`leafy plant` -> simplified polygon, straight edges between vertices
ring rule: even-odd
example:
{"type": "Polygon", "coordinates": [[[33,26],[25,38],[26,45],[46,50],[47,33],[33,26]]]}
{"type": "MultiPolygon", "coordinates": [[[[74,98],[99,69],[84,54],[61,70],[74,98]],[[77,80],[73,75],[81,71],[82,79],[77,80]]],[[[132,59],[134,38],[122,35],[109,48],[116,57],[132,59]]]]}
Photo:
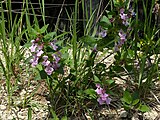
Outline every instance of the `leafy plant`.
{"type": "Polygon", "coordinates": [[[123,97],[121,100],[125,109],[128,110],[136,110],[136,109],[142,112],[148,112],[150,110],[148,106],[141,103],[141,100],[140,102],[139,96],[137,92],[135,92],[132,94],[126,90],[125,92],[124,90],[123,97]]]}

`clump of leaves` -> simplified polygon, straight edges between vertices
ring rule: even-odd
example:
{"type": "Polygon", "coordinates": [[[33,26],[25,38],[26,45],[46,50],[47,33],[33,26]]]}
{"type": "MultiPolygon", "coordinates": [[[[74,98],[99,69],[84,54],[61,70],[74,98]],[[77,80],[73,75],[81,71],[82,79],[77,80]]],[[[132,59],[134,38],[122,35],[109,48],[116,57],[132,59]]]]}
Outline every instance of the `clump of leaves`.
{"type": "Polygon", "coordinates": [[[129,111],[130,110],[138,110],[142,112],[148,112],[150,110],[148,106],[142,103],[139,97],[138,92],[135,92],[131,94],[131,93],[126,90],[125,92],[124,90],[123,97],[122,99],[121,97],[122,104],[123,102],[124,109],[129,111]]]}

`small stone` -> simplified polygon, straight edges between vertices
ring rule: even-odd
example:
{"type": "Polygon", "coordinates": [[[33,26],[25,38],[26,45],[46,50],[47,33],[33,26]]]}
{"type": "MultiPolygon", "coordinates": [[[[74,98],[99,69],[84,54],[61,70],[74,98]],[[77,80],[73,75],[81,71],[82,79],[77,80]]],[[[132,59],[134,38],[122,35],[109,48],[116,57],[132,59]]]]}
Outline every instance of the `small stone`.
{"type": "Polygon", "coordinates": [[[43,113],[43,109],[38,110],[42,113],[43,113]]]}
{"type": "Polygon", "coordinates": [[[8,116],[7,120],[12,120],[13,118],[13,116],[11,115],[9,116],[8,116]]]}
{"type": "Polygon", "coordinates": [[[0,111],[0,116],[2,116],[3,112],[4,111],[0,111]]]}
{"type": "Polygon", "coordinates": [[[35,106],[34,111],[38,112],[40,110],[36,107],[35,106]]]}
{"type": "Polygon", "coordinates": [[[19,116],[20,119],[25,120],[26,117],[24,116],[19,116]]]}
{"type": "Polygon", "coordinates": [[[19,101],[16,101],[15,104],[17,105],[19,105],[23,102],[19,101]]]}
{"type": "Polygon", "coordinates": [[[92,119],[89,114],[86,113],[85,115],[87,119],[88,120],[92,120],[92,119]]]}
{"type": "Polygon", "coordinates": [[[131,120],[139,120],[139,118],[138,118],[134,116],[133,116],[131,120]]]}
{"type": "Polygon", "coordinates": [[[47,104],[50,104],[50,101],[47,101],[47,104]]]}
{"type": "Polygon", "coordinates": [[[6,106],[4,105],[0,105],[0,109],[3,110],[7,109],[6,108],[6,106]]]}
{"type": "Polygon", "coordinates": [[[28,90],[29,94],[30,93],[34,90],[28,90]]]}
{"type": "Polygon", "coordinates": [[[20,111],[19,113],[18,111],[18,116],[20,119],[24,119],[27,114],[28,113],[25,114],[24,112],[20,111]]]}
{"type": "Polygon", "coordinates": [[[20,94],[20,96],[22,96],[26,94],[26,91],[23,89],[20,94]]]}
{"type": "Polygon", "coordinates": [[[120,118],[126,118],[128,116],[128,112],[126,111],[121,111],[120,116],[120,118]]]}
{"type": "Polygon", "coordinates": [[[152,110],[151,111],[144,113],[143,116],[145,119],[153,120],[157,117],[155,116],[158,116],[158,113],[156,111],[152,110]]]}

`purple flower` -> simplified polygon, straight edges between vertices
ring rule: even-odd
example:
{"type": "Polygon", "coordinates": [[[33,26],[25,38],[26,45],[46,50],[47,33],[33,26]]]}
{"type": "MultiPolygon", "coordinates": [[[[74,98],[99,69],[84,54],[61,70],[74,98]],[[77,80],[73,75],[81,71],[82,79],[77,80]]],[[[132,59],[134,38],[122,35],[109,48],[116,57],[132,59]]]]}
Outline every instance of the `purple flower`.
{"type": "Polygon", "coordinates": [[[120,39],[125,41],[126,39],[126,33],[123,33],[125,32],[121,29],[118,34],[120,37],[120,39]]]}
{"type": "Polygon", "coordinates": [[[109,105],[112,99],[108,97],[107,97],[106,101],[105,101],[107,105],[109,105]]]}
{"type": "Polygon", "coordinates": [[[44,53],[41,49],[40,51],[37,51],[37,56],[39,57],[44,53]]]}
{"type": "Polygon", "coordinates": [[[55,42],[57,41],[52,41],[54,42],[50,42],[50,44],[54,51],[55,49],[55,52],[58,48],[59,47],[55,45],[55,42]]]}
{"type": "Polygon", "coordinates": [[[127,37],[126,33],[123,33],[125,32],[121,29],[118,34],[120,38],[120,39],[116,44],[115,42],[114,50],[115,52],[119,51],[119,48],[124,44],[126,40],[126,35],[127,37]],[[117,43],[118,43],[118,44],[117,45],[117,43]]]}
{"type": "Polygon", "coordinates": [[[130,23],[126,20],[122,21],[122,23],[126,26],[130,25],[128,24],[130,23]]]}
{"type": "Polygon", "coordinates": [[[124,20],[128,19],[128,18],[127,14],[124,13],[125,9],[123,8],[121,8],[120,11],[120,16],[122,20],[124,20]]]}
{"type": "Polygon", "coordinates": [[[104,104],[104,101],[100,98],[98,98],[97,101],[98,101],[100,105],[104,104]]]}
{"type": "Polygon", "coordinates": [[[104,101],[102,98],[98,98],[97,100],[99,103],[101,105],[107,103],[105,104],[109,105],[111,101],[111,98],[107,97],[104,101]]]}
{"type": "Polygon", "coordinates": [[[42,65],[47,66],[51,63],[50,62],[49,60],[44,60],[42,63],[42,65]]]}
{"type": "Polygon", "coordinates": [[[57,64],[60,60],[60,57],[56,54],[52,54],[53,57],[57,64]]]}
{"type": "Polygon", "coordinates": [[[44,55],[42,58],[45,60],[49,59],[48,58],[48,56],[44,55]]]}
{"type": "Polygon", "coordinates": [[[45,72],[49,75],[51,75],[54,70],[49,64],[45,69],[45,72]]]}
{"type": "Polygon", "coordinates": [[[35,41],[36,40],[31,40],[31,43],[34,43],[35,41]]]}
{"type": "Polygon", "coordinates": [[[104,101],[106,101],[106,100],[109,95],[105,93],[101,93],[103,94],[100,94],[100,98],[104,101]]]}
{"type": "Polygon", "coordinates": [[[101,95],[103,90],[100,86],[100,84],[96,84],[97,89],[94,91],[99,95],[101,95]]]}
{"type": "Polygon", "coordinates": [[[32,59],[30,61],[32,67],[35,67],[38,63],[39,58],[35,55],[34,55],[32,59]]]}
{"type": "Polygon", "coordinates": [[[30,52],[35,52],[38,44],[36,43],[37,44],[33,43],[32,44],[32,45],[29,49],[32,51],[30,52]]]}
{"type": "Polygon", "coordinates": [[[119,13],[121,20],[122,18],[122,24],[125,24],[123,25],[128,26],[129,25],[129,21],[128,23],[129,16],[123,12],[126,10],[123,8],[120,9],[120,15],[119,13]]]}
{"type": "Polygon", "coordinates": [[[100,84],[96,84],[97,89],[95,90],[99,97],[97,100],[99,103],[101,105],[105,103],[108,104],[110,104],[111,100],[111,98],[109,98],[109,95],[105,93],[105,89],[101,88],[100,84]]]}
{"type": "Polygon", "coordinates": [[[51,63],[50,62],[48,59],[48,56],[45,55],[42,57],[44,61],[43,60],[42,65],[47,66],[51,63]]]}
{"type": "Polygon", "coordinates": [[[103,31],[98,34],[103,38],[106,37],[107,33],[107,30],[103,30],[103,31]]]}
{"type": "Polygon", "coordinates": [[[113,17],[108,20],[112,23],[113,23],[115,19],[113,17]]]}
{"type": "Polygon", "coordinates": [[[53,70],[57,70],[60,66],[57,62],[53,62],[52,67],[55,69],[53,70]]]}
{"type": "Polygon", "coordinates": [[[120,10],[120,14],[123,14],[125,10],[126,9],[122,8],[120,10]]]}
{"type": "Polygon", "coordinates": [[[132,17],[136,16],[136,14],[133,9],[134,8],[130,8],[129,11],[131,16],[134,16],[132,17]]]}
{"type": "Polygon", "coordinates": [[[40,40],[40,38],[36,38],[35,42],[41,41],[40,40]]]}
{"type": "Polygon", "coordinates": [[[114,50],[115,52],[119,51],[119,47],[121,47],[116,43],[115,42],[114,50]]]}
{"type": "Polygon", "coordinates": [[[123,13],[124,14],[120,14],[121,19],[126,21],[128,19],[128,15],[123,13]]]}
{"type": "Polygon", "coordinates": [[[42,44],[40,45],[38,45],[38,50],[42,50],[44,45],[42,44]]]}

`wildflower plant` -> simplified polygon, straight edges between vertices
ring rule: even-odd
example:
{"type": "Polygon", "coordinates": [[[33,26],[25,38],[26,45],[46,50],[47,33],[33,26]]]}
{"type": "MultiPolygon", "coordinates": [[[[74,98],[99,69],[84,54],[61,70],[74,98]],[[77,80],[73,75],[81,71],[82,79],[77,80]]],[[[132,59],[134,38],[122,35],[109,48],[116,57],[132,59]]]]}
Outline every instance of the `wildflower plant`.
{"type": "Polygon", "coordinates": [[[100,84],[96,84],[97,89],[95,90],[98,96],[99,96],[97,100],[98,101],[100,105],[105,104],[109,105],[111,101],[111,97],[110,99],[108,94],[106,94],[106,90],[103,88],[101,88],[100,84]]]}
{"type": "Polygon", "coordinates": [[[32,40],[31,43],[32,41],[32,47],[31,45],[30,50],[33,56],[33,58],[31,58],[30,62],[32,67],[36,67],[39,63],[40,64],[42,65],[44,69],[48,76],[49,75],[50,75],[56,70],[60,67],[60,63],[59,63],[61,59],[61,54],[58,50],[58,45],[57,47],[55,39],[54,41],[44,43],[40,38],[36,38],[36,40],[32,40]],[[54,52],[51,54],[46,53],[47,51],[46,49],[45,51],[45,46],[47,46],[51,50],[54,52]]]}
{"type": "MultiPolygon", "coordinates": [[[[104,47],[110,50],[113,50],[115,54],[114,56],[115,60],[112,65],[109,66],[109,69],[108,76],[113,77],[118,77],[118,78],[123,80],[126,84],[126,88],[127,88],[131,91],[137,91],[138,93],[138,100],[141,101],[141,99],[145,96],[147,92],[150,88],[151,84],[153,84],[153,79],[160,79],[157,77],[153,77],[155,74],[155,76],[159,76],[159,71],[158,67],[156,72],[156,67],[158,63],[157,46],[159,49],[159,41],[156,37],[159,31],[159,28],[156,28],[155,25],[152,20],[153,18],[153,12],[155,9],[153,4],[149,7],[151,8],[148,13],[147,5],[148,6],[146,1],[142,0],[144,15],[144,21],[140,21],[141,16],[139,12],[138,2],[135,1],[131,3],[132,2],[126,1],[115,1],[117,0],[113,1],[113,5],[110,10],[107,9],[105,14],[101,19],[99,23],[100,26],[105,30],[107,30],[107,34],[105,37],[98,40],[97,48],[101,51],[104,47]],[[126,75],[130,76],[129,77],[129,82],[128,80],[121,77],[126,75]],[[152,56],[155,55],[154,62],[152,61],[150,57],[152,56]],[[140,31],[142,32],[143,30],[143,35],[139,35],[140,31]],[[138,63],[137,67],[135,64],[137,64],[138,63]],[[147,75],[145,74],[150,73],[147,75]]],[[[146,108],[146,112],[148,109],[148,107],[144,105],[145,106],[141,105],[146,108]]],[[[138,106],[139,102],[135,104],[138,106]]],[[[154,3],[154,0],[152,0],[152,3],[154,3]]],[[[134,101],[130,101],[131,104],[134,101]]]]}

